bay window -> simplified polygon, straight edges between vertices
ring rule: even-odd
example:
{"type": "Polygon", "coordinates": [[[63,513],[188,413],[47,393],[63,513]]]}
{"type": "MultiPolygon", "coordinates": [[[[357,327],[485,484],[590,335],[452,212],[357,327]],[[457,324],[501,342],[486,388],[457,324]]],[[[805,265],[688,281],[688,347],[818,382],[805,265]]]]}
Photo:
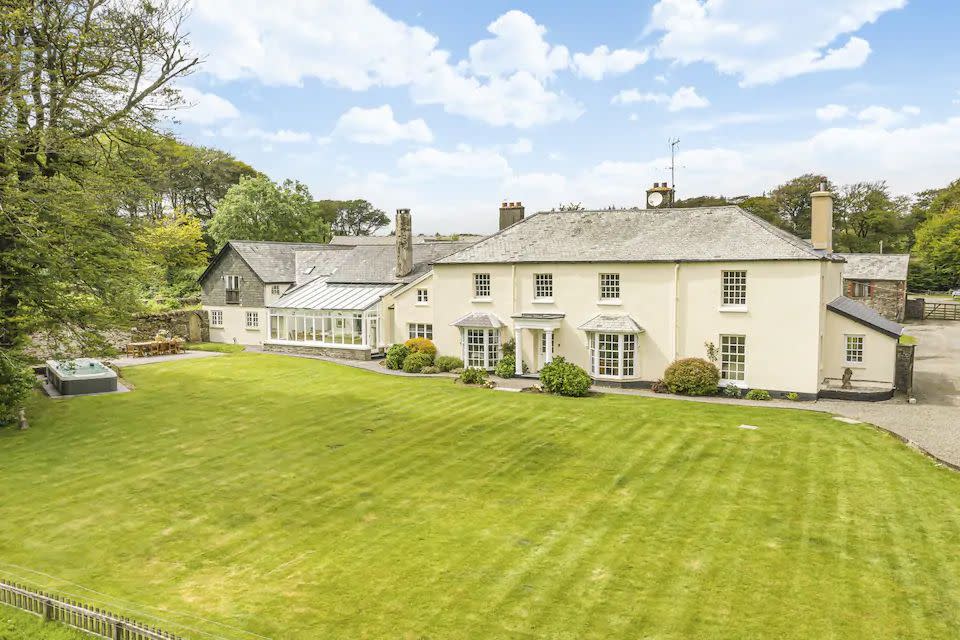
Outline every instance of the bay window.
{"type": "Polygon", "coordinates": [[[500,358],[500,329],[472,328],[464,328],[462,333],[464,356],[464,361],[467,367],[472,367],[486,369],[491,369],[495,367],[500,358]]]}
{"type": "Polygon", "coordinates": [[[630,378],[636,376],[636,358],[637,338],[635,333],[589,333],[590,347],[590,356],[591,375],[607,378],[630,378]]]}

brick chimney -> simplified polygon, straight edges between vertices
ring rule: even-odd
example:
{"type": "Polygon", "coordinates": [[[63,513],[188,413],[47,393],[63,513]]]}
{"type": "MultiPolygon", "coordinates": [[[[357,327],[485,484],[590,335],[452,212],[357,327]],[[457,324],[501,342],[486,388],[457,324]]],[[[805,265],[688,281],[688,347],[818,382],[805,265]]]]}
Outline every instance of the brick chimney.
{"type": "Polygon", "coordinates": [[[521,202],[509,202],[503,201],[499,210],[499,229],[502,230],[524,219],[524,214],[525,210],[521,202]]]}
{"type": "Polygon", "coordinates": [[[413,269],[413,246],[411,214],[409,209],[397,209],[395,222],[396,254],[396,277],[403,277],[409,274],[413,269]]]}
{"type": "Polygon", "coordinates": [[[811,193],[811,242],[814,248],[829,251],[833,250],[832,242],[833,238],[833,194],[827,190],[822,182],[818,191],[811,193]]]}

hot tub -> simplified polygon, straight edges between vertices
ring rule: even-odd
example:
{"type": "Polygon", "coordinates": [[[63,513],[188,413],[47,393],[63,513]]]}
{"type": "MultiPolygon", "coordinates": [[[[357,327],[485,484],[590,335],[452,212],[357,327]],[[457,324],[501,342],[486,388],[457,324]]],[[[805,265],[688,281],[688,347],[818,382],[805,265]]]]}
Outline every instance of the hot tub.
{"type": "Polygon", "coordinates": [[[117,391],[118,378],[116,373],[98,360],[87,358],[77,358],[79,359],[59,361],[51,360],[46,361],[46,376],[51,385],[62,395],[76,395],[117,391]]]}

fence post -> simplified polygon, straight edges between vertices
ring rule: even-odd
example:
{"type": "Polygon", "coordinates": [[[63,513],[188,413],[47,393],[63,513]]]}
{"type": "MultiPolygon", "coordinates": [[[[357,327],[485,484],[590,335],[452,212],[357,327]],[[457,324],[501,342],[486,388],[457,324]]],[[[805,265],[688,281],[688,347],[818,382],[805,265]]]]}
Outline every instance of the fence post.
{"type": "Polygon", "coordinates": [[[43,607],[43,617],[44,621],[51,621],[53,617],[53,609],[51,603],[50,598],[45,596],[42,601],[43,607]]]}
{"type": "Polygon", "coordinates": [[[112,640],[122,640],[123,630],[123,625],[119,620],[115,620],[113,624],[112,635],[112,640]]]}

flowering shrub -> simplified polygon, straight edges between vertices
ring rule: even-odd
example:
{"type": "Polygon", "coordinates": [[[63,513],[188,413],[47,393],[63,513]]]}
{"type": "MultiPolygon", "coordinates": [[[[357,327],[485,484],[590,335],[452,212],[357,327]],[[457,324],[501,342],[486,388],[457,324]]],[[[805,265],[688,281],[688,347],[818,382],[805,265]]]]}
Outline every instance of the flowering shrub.
{"type": "Polygon", "coordinates": [[[430,355],[431,359],[437,355],[437,349],[432,341],[426,338],[411,338],[404,343],[404,346],[408,349],[410,353],[426,353],[430,355]]]}

